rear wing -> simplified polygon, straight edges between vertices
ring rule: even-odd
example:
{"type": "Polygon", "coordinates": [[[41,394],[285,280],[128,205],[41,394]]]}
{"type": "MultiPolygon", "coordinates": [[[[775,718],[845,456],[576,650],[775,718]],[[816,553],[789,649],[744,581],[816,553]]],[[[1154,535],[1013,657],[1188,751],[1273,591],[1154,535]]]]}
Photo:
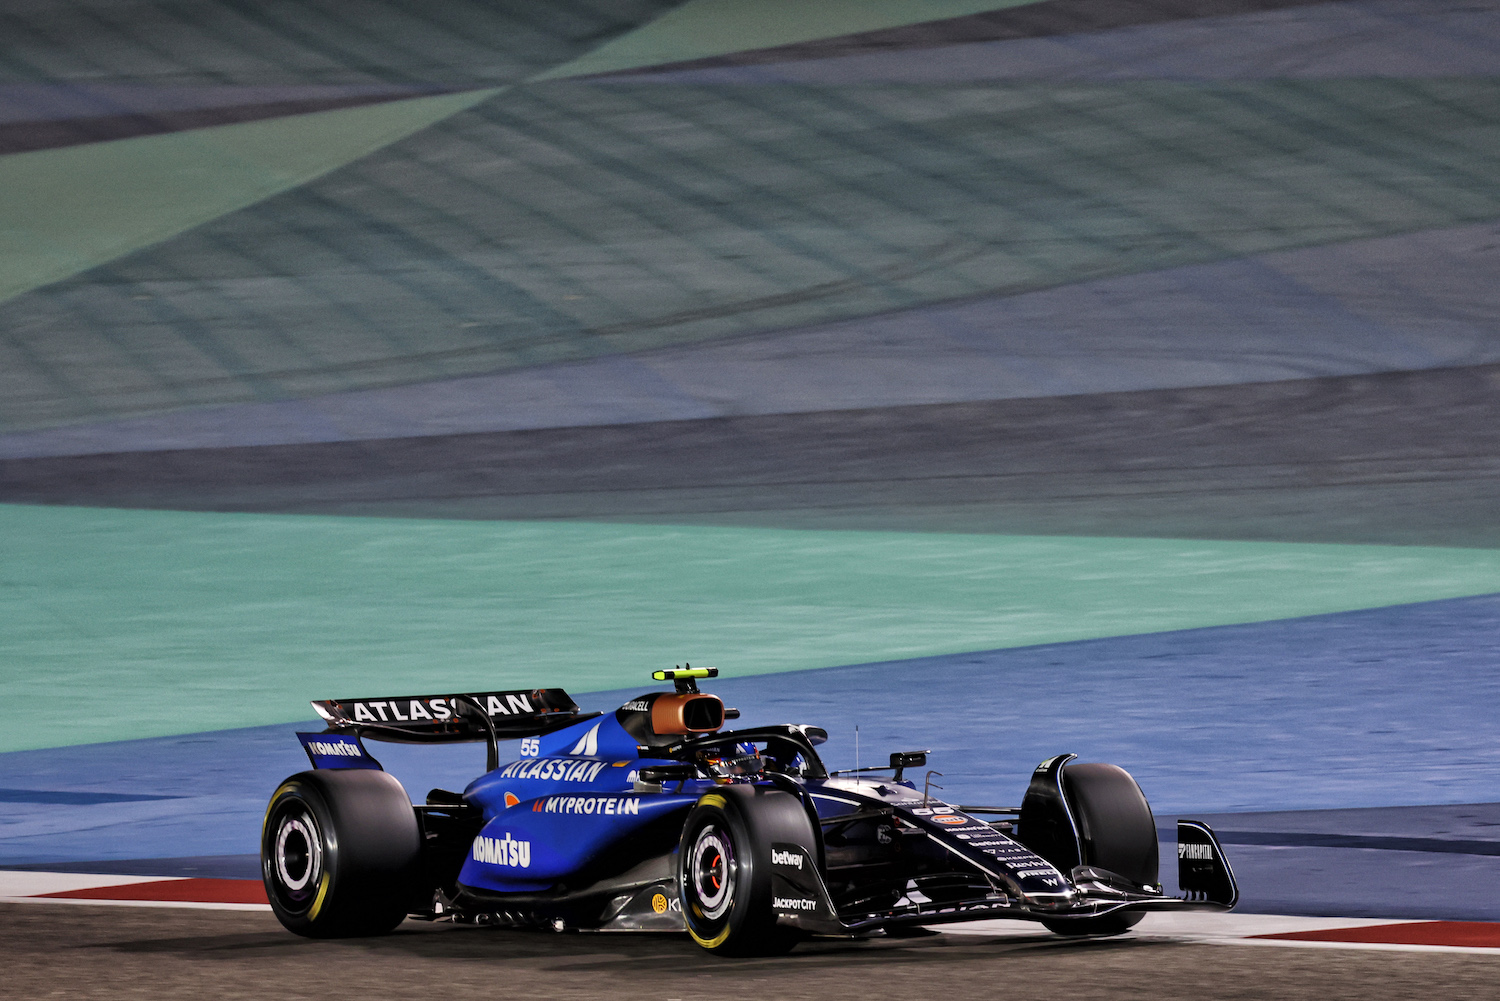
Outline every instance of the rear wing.
{"type": "Polygon", "coordinates": [[[488,741],[490,751],[490,769],[494,769],[498,757],[497,740],[542,735],[601,714],[583,712],[563,689],[536,689],[433,696],[323,700],[312,701],[313,708],[328,723],[329,733],[349,733],[378,740],[405,743],[488,741]]]}

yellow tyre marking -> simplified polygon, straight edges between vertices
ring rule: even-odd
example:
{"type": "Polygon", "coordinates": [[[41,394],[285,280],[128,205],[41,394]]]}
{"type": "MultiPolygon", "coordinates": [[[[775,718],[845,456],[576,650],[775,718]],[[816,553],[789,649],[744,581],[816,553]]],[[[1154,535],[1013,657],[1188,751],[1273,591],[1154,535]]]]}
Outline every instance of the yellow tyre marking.
{"type": "Polygon", "coordinates": [[[718,935],[711,939],[706,939],[697,934],[689,924],[687,929],[690,936],[697,944],[706,949],[714,949],[721,945],[728,938],[730,931],[730,927],[726,924],[724,928],[718,935]]]}
{"type": "MultiPolygon", "coordinates": [[[[688,922],[685,922],[690,937],[700,946],[706,949],[715,949],[724,943],[730,934],[730,927],[727,921],[723,930],[711,939],[707,939],[697,934],[688,922]]],[[[714,793],[703,795],[698,802],[698,806],[711,806],[723,809],[727,808],[727,801],[724,796],[714,793]]]]}
{"type": "Polygon", "coordinates": [[[325,900],[330,883],[330,878],[329,873],[325,871],[321,880],[318,893],[312,906],[309,912],[309,921],[315,921],[325,900]]]}
{"type": "Polygon", "coordinates": [[[268,804],[265,815],[263,819],[263,832],[269,820],[272,809],[283,792],[294,787],[292,783],[285,783],[276,790],[268,804]]]}

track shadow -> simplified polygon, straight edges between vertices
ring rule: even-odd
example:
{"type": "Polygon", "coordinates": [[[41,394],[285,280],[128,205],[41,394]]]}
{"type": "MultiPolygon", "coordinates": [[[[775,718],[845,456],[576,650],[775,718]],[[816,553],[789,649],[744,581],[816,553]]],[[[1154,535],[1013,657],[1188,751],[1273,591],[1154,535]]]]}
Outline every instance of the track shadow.
{"type": "Polygon", "coordinates": [[[812,940],[801,944],[788,956],[757,958],[723,958],[705,953],[684,936],[639,934],[565,934],[408,923],[391,935],[367,939],[309,940],[276,930],[228,934],[117,939],[74,947],[132,954],[153,954],[203,960],[240,958],[249,955],[267,959],[361,954],[447,961],[520,961],[540,970],[629,973],[658,969],[666,961],[676,972],[732,972],[774,967],[780,971],[878,963],[922,964],[989,960],[999,952],[1118,952],[1161,947],[1164,943],[1131,939],[1073,940],[1037,936],[937,935],[921,938],[850,940],[812,940]]]}

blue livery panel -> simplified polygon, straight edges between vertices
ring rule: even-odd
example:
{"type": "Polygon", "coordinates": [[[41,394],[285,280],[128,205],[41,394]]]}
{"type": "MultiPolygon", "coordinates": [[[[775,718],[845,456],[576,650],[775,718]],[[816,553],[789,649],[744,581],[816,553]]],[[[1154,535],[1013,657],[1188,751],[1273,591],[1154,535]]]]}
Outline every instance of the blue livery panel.
{"type": "Polygon", "coordinates": [[[580,793],[572,792],[546,795],[509,808],[487,823],[472,845],[458,878],[464,886],[498,892],[523,892],[544,890],[599,859],[602,853],[648,823],[691,808],[697,800],[697,794],[580,793]]]}
{"type": "Polygon", "coordinates": [[[613,792],[631,790],[640,765],[651,763],[638,758],[638,744],[612,715],[585,721],[544,736],[521,741],[521,758],[476,779],[464,791],[465,799],[482,810],[487,821],[513,806],[554,792],[575,791],[613,792]]]}
{"type": "Polygon", "coordinates": [[[651,763],[638,758],[638,744],[612,715],[590,720],[522,743],[522,758],[476,779],[465,789],[464,798],[482,809],[487,823],[473,843],[459,875],[460,885],[497,892],[538,892],[594,862],[612,845],[651,822],[691,807],[698,797],[697,789],[685,789],[683,795],[633,792],[640,765],[651,763]]]}

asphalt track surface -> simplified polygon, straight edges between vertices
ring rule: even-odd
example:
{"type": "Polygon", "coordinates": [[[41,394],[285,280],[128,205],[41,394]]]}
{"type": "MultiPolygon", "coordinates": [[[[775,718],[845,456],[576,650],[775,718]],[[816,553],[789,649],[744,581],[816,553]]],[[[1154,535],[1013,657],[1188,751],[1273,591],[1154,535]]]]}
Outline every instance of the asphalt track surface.
{"type": "Polygon", "coordinates": [[[798,999],[867,996],[875,989],[884,997],[1060,999],[1149,998],[1490,998],[1500,972],[1500,956],[1176,944],[1142,940],[1071,942],[1053,938],[952,935],[863,943],[823,942],[801,946],[787,958],[726,960],[704,955],[684,937],[557,935],[407,923],[387,938],[328,942],[305,941],[284,932],[269,913],[65,905],[0,904],[0,941],[7,943],[1,966],[9,996],[90,998],[153,997],[409,998],[419,994],[448,999],[473,997],[626,998],[678,1001],[693,997],[798,999]]]}
{"type": "Polygon", "coordinates": [[[134,507],[490,519],[568,518],[785,527],[1218,538],[1493,547],[1500,544],[1500,512],[1494,500],[1500,427],[1500,365],[1240,385],[592,427],[346,442],[0,460],[0,501],[134,507]]]}

